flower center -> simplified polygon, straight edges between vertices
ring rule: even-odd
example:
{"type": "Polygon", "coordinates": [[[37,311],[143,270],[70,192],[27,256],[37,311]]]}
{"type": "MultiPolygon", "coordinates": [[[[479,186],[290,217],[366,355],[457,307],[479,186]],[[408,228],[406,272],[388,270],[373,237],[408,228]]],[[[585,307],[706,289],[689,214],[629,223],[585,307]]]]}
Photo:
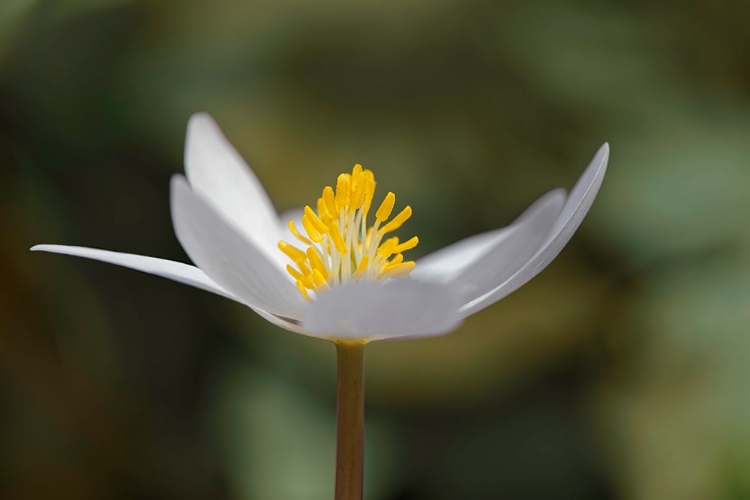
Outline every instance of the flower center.
{"type": "Polygon", "coordinates": [[[419,239],[415,237],[401,243],[398,237],[383,238],[387,234],[396,230],[412,216],[412,208],[407,206],[388,222],[396,201],[392,191],[387,194],[375,213],[374,223],[368,227],[367,217],[371,207],[376,185],[373,173],[356,164],[351,172],[338,175],[335,193],[332,187],[326,186],[317,202],[317,211],[306,205],[301,222],[304,234],[297,229],[293,220],[289,220],[289,230],[304,245],[303,250],[283,240],[277,246],[294,262],[285,268],[295,280],[297,288],[306,299],[311,299],[310,292],[317,294],[330,287],[358,280],[380,281],[408,275],[415,267],[414,261],[404,261],[402,253],[415,247],[419,239]]]}

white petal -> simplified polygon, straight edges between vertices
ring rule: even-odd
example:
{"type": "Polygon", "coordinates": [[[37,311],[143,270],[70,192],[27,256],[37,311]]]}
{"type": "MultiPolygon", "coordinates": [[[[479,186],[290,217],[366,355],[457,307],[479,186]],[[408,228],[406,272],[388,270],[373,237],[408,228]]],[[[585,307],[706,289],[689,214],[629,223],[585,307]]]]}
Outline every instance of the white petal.
{"type": "Polygon", "coordinates": [[[226,138],[214,120],[207,113],[197,113],[191,117],[188,124],[185,151],[185,163],[186,175],[194,192],[209,200],[222,216],[234,224],[263,251],[278,263],[282,258],[276,248],[279,238],[277,214],[264,188],[248,165],[226,138]]]}
{"type": "Polygon", "coordinates": [[[32,247],[31,251],[41,251],[83,257],[113,264],[169,279],[215,293],[237,301],[241,301],[228,292],[224,290],[212,280],[201,270],[194,266],[178,262],[151,257],[76,246],[53,245],[43,244],[32,247]]]}
{"type": "Polygon", "coordinates": [[[415,269],[411,273],[412,278],[430,282],[447,283],[457,276],[478,258],[485,254],[488,250],[508,236],[512,231],[510,226],[471,236],[427,255],[417,260],[415,269]]]}
{"type": "Polygon", "coordinates": [[[171,200],[173,225],[178,239],[191,259],[210,277],[223,288],[241,299],[250,306],[287,318],[298,319],[305,301],[279,268],[245,236],[225,220],[200,196],[192,191],[183,176],[173,176],[171,184],[171,200]]]}
{"type": "Polygon", "coordinates": [[[355,282],[325,291],[308,305],[301,325],[314,336],[331,339],[360,339],[368,341],[409,337],[426,337],[448,333],[457,327],[461,321],[458,314],[459,298],[449,287],[400,278],[389,283],[355,282]]]}
{"type": "Polygon", "coordinates": [[[552,232],[545,243],[529,261],[516,273],[506,281],[484,295],[463,306],[461,312],[463,317],[470,315],[505,297],[529,281],[545,268],[560,252],[568,242],[590,208],[599,189],[606,171],[609,154],[609,146],[605,143],[598,151],[570,194],[560,215],[555,224],[552,232]]]}
{"type": "Polygon", "coordinates": [[[568,200],[555,226],[555,235],[550,236],[550,242],[563,232],[568,231],[570,237],[578,227],[591,206],[601,186],[607,167],[609,155],[609,144],[605,143],[599,149],[579,179],[571,192],[568,200]]]}
{"type": "Polygon", "coordinates": [[[427,255],[417,260],[416,267],[410,275],[415,279],[432,282],[445,283],[450,282],[491,249],[502,241],[515,230],[515,226],[532,216],[533,212],[542,208],[548,197],[564,196],[564,190],[555,190],[546,195],[533,204],[509,226],[469,237],[427,255]]]}
{"type": "MultiPolygon", "coordinates": [[[[48,252],[82,257],[118,265],[139,271],[169,279],[215,293],[241,303],[242,301],[223,289],[206,275],[201,269],[184,263],[144,256],[83,247],[56,245],[36,245],[30,250],[48,252]]],[[[256,308],[251,308],[257,313],[270,322],[285,329],[298,333],[305,333],[299,325],[293,322],[256,308]]]]}
{"type": "Polygon", "coordinates": [[[554,190],[541,197],[509,227],[509,233],[451,282],[450,286],[456,289],[464,304],[484,295],[503,283],[525,265],[546,241],[565,203],[565,192],[561,190],[554,190]]]}
{"type": "Polygon", "coordinates": [[[290,318],[283,318],[259,309],[251,307],[251,309],[261,316],[263,318],[273,324],[289,331],[300,334],[312,336],[300,326],[298,321],[290,318]]]}

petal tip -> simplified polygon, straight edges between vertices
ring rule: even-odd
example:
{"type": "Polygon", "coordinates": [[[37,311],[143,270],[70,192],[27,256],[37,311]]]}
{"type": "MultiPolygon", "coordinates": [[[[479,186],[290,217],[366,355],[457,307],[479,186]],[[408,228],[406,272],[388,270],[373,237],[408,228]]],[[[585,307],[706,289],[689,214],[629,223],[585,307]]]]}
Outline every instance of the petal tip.
{"type": "Polygon", "coordinates": [[[178,190],[191,189],[189,184],[186,178],[181,174],[173,174],[170,179],[170,193],[173,198],[178,191],[178,190]]]}
{"type": "MultiPolygon", "coordinates": [[[[206,139],[203,138],[216,135],[219,128],[218,124],[208,112],[196,112],[190,116],[188,120],[184,150],[185,167],[189,169],[190,162],[194,162],[195,150],[200,148],[200,144],[206,139]]],[[[222,133],[218,132],[219,136],[222,133]]]]}
{"type": "Polygon", "coordinates": [[[188,128],[189,130],[196,126],[206,123],[214,124],[216,122],[209,113],[204,111],[199,111],[201,112],[196,112],[191,115],[188,121],[188,128]]]}
{"type": "Polygon", "coordinates": [[[579,183],[583,181],[590,183],[594,183],[595,181],[603,176],[607,169],[610,150],[609,143],[605,141],[599,148],[590,162],[584,173],[579,180],[579,183]]]}
{"type": "Polygon", "coordinates": [[[596,157],[600,158],[600,163],[607,164],[610,151],[610,147],[609,142],[604,142],[600,147],[595,156],[596,157]]]}
{"type": "Polygon", "coordinates": [[[567,197],[568,193],[567,189],[561,187],[550,190],[544,197],[548,197],[557,201],[561,201],[563,204],[567,197]]]}

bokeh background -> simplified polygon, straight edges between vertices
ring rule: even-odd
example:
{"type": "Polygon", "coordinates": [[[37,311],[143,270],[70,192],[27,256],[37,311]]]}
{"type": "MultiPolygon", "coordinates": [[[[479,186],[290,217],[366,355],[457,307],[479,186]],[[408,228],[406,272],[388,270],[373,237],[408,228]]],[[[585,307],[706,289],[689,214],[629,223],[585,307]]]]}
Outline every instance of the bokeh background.
{"type": "Polygon", "coordinates": [[[750,499],[750,49],[750,3],[744,0],[645,2],[570,0],[305,1],[299,0],[1,0],[0,19],[0,499],[330,499],[333,485],[335,354],[330,344],[278,330],[235,302],[154,277],[96,262],[27,251],[35,243],[78,244],[186,261],[170,227],[168,178],[181,170],[185,124],[193,111],[210,111],[263,181],[280,211],[314,201],[323,187],[358,161],[376,172],[381,189],[392,190],[416,211],[408,228],[422,238],[417,256],[474,233],[505,226],[540,194],[559,186],[571,187],[601,142],[612,143],[610,169],[596,203],[570,245],[542,275],[510,297],[471,318],[453,335],[430,340],[372,345],[367,354],[367,500],[467,499],[750,499]]]}

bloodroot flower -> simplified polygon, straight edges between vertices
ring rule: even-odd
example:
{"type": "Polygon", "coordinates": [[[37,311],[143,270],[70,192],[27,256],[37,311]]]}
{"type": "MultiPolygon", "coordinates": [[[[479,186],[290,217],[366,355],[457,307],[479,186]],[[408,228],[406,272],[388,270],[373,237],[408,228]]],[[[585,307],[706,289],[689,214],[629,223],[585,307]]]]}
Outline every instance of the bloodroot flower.
{"type": "Polygon", "coordinates": [[[171,181],[171,213],[176,236],[195,266],[156,258],[74,246],[36,245],[31,250],[81,256],[139,270],[207,290],[245,304],[267,320],[287,330],[336,342],[338,353],[338,430],[336,499],[360,499],[362,489],[363,345],[376,340],[426,337],[448,333],[458,327],[464,318],[507,296],[537,275],[559,254],[589,210],[606,172],[609,148],[603,144],[569,195],[560,188],[541,197],[508,227],[476,235],[412,262],[406,255],[419,241],[416,236],[402,240],[392,234],[411,218],[411,206],[397,209],[395,194],[377,195],[374,172],[359,166],[338,176],[334,186],[326,186],[316,202],[286,218],[279,218],[259,181],[208,114],[194,114],[188,124],[185,158],[186,178],[176,174],[171,181]]]}
{"type": "Polygon", "coordinates": [[[207,114],[194,114],[188,124],[185,164],[187,178],[176,174],[171,181],[171,209],[174,228],[181,245],[197,267],[162,259],[75,246],[37,245],[32,250],[80,256],[124,266],[201,288],[243,303],[274,324],[291,331],[330,340],[363,341],[425,337],[451,332],[464,318],[500,300],[533,278],[557,256],[586,215],[602,182],[608,160],[608,145],[602,146],[568,197],[563,189],[553,190],[539,199],[509,226],[465,239],[413,262],[404,255],[419,243],[416,236],[403,241],[391,234],[409,219],[413,210],[408,206],[395,213],[396,198],[392,191],[377,199],[374,173],[356,164],[352,172],[339,175],[334,187],[325,187],[319,200],[288,219],[280,219],[258,179],[207,114]]]}

